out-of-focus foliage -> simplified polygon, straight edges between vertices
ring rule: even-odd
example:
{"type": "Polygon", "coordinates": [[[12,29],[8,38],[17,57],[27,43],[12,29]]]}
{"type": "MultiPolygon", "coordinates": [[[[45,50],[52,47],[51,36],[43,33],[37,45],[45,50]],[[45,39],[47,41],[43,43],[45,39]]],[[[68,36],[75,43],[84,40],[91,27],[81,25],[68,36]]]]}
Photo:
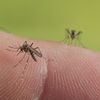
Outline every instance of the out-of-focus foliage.
{"type": "Polygon", "coordinates": [[[30,37],[37,39],[52,40],[58,41],[63,40],[63,39],[65,35],[65,28],[73,28],[79,31],[79,30],[83,31],[82,38],[81,42],[82,41],[86,47],[91,48],[95,50],[100,50],[100,7],[100,0],[1,0],[0,3],[0,26],[5,28],[15,34],[18,35],[30,37]]]}

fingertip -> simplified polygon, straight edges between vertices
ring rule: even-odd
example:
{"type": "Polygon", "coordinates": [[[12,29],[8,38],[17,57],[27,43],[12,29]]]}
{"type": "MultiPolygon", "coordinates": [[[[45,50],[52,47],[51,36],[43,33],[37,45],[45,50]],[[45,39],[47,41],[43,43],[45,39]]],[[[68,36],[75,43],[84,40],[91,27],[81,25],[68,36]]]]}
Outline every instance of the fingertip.
{"type": "Polygon", "coordinates": [[[36,62],[30,57],[28,64],[27,61],[28,56],[27,54],[21,63],[18,63],[22,58],[24,54],[23,53],[17,56],[16,55],[17,52],[12,52],[3,49],[7,49],[9,44],[10,45],[16,43],[16,41],[19,41],[19,43],[22,43],[23,40],[26,40],[17,37],[10,34],[11,35],[4,33],[6,34],[1,33],[3,34],[0,34],[0,41],[2,45],[0,45],[0,76],[3,76],[0,79],[0,86],[1,84],[0,91],[0,99],[3,100],[29,100],[33,99],[33,100],[37,99],[38,100],[43,91],[46,78],[47,78],[47,64],[46,59],[42,58],[36,56],[37,62],[36,62]],[[13,66],[17,64],[17,63],[19,64],[15,67],[13,66]],[[24,66],[27,64],[27,67],[24,66]]]}

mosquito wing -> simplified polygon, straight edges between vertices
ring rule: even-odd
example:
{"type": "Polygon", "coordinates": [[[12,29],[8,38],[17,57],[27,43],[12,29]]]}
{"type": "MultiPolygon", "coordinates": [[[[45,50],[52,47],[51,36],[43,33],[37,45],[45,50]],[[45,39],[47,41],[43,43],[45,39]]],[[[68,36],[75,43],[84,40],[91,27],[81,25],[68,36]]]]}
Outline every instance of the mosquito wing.
{"type": "Polygon", "coordinates": [[[37,62],[37,61],[32,51],[30,51],[31,56],[33,59],[33,60],[37,62]]]}
{"type": "Polygon", "coordinates": [[[34,48],[30,47],[30,51],[34,54],[35,54],[40,57],[42,57],[42,54],[40,50],[38,52],[37,48],[34,48]]]}

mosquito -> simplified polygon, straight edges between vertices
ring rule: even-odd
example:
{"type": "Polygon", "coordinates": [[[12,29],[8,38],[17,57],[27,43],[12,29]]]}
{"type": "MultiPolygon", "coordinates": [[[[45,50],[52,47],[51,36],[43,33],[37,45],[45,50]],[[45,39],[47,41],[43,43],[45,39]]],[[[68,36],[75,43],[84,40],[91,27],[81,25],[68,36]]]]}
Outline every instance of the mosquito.
{"type": "MultiPolygon", "coordinates": [[[[37,61],[37,60],[35,56],[35,55],[39,57],[42,57],[42,54],[39,48],[39,47],[32,48],[34,47],[32,47],[33,43],[32,43],[29,45],[26,40],[21,46],[17,47],[8,46],[10,47],[8,48],[16,49],[18,53],[17,52],[17,56],[21,53],[25,52],[24,53],[24,56],[22,58],[15,66],[15,67],[20,63],[22,62],[26,55],[27,52],[29,55],[27,61],[28,63],[30,54],[32,58],[36,63],[37,61]],[[37,49],[38,49],[38,50],[37,51],[37,49]]],[[[12,50],[6,49],[10,51],[12,50]]]]}
{"type": "Polygon", "coordinates": [[[79,37],[82,32],[83,31],[79,31],[77,32],[76,30],[72,29],[73,30],[66,29],[65,30],[67,33],[64,40],[68,41],[68,39],[70,43],[68,44],[74,44],[72,43],[76,41],[73,40],[78,40],[79,43],[80,41],[80,44],[84,47],[80,40],[79,39],[79,37]]]}

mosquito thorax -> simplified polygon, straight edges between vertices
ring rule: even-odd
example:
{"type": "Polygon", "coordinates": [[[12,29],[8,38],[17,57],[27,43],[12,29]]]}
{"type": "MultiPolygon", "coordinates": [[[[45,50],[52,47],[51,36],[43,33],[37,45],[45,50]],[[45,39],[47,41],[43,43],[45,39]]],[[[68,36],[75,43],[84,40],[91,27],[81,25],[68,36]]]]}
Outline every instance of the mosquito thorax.
{"type": "Polygon", "coordinates": [[[75,35],[75,30],[72,30],[70,34],[70,35],[73,41],[73,38],[74,40],[76,33],[75,35]]]}

